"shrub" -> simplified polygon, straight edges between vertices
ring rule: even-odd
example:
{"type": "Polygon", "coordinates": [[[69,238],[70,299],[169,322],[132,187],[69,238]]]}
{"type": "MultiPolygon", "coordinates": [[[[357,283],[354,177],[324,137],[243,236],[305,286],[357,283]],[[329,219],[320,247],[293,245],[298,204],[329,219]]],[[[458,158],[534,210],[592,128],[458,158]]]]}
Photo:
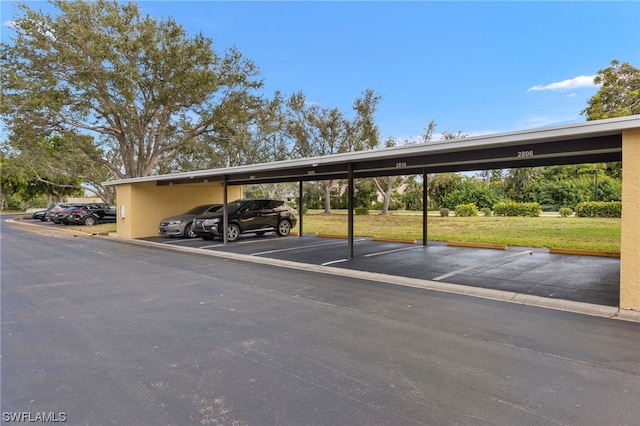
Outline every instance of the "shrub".
{"type": "Polygon", "coordinates": [[[460,204],[455,207],[455,215],[458,217],[466,217],[477,216],[478,214],[478,209],[475,203],[470,203],[466,204],[460,204]]]}
{"type": "Polygon", "coordinates": [[[573,214],[573,210],[571,208],[567,207],[561,207],[559,210],[561,217],[568,217],[572,215],[573,214]]]}
{"type": "Polygon", "coordinates": [[[356,207],[354,210],[354,214],[357,215],[368,215],[369,213],[369,209],[366,207],[356,207]]]}
{"type": "Polygon", "coordinates": [[[443,209],[440,209],[440,216],[443,217],[448,217],[450,212],[449,209],[445,208],[441,208],[443,209]]]}
{"type": "Polygon", "coordinates": [[[486,208],[482,208],[480,211],[483,215],[483,216],[487,217],[491,216],[492,212],[491,209],[484,207],[486,208]]]}
{"type": "Polygon", "coordinates": [[[450,208],[460,205],[469,204],[473,203],[477,206],[490,208],[496,203],[506,198],[504,192],[500,186],[471,179],[464,181],[460,188],[449,193],[443,197],[443,206],[450,208]]]}
{"type": "Polygon", "coordinates": [[[502,216],[506,216],[513,217],[517,216],[524,217],[537,217],[542,213],[542,209],[539,203],[529,203],[507,202],[499,202],[493,206],[493,210],[495,215],[502,216]]]}
{"type": "Polygon", "coordinates": [[[578,203],[575,207],[576,216],[581,217],[590,217],[613,218],[617,218],[621,217],[621,201],[613,201],[611,202],[584,202],[578,203]]]}

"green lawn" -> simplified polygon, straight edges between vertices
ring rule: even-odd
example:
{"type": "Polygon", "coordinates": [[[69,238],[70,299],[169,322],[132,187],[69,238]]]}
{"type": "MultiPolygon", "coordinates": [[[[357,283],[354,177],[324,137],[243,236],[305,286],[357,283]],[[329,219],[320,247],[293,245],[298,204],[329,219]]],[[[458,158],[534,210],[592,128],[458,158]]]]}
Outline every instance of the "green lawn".
{"type": "MultiPolygon", "coordinates": [[[[428,239],[436,241],[454,241],[484,243],[494,243],[518,246],[599,250],[616,252],[620,250],[621,219],[599,219],[571,217],[567,218],[545,216],[533,218],[513,217],[449,217],[429,216],[427,224],[428,228],[428,239]]],[[[354,215],[354,232],[356,236],[367,237],[383,237],[422,239],[422,215],[393,214],[387,217],[374,214],[367,216],[354,215]]],[[[304,215],[304,233],[347,234],[347,215],[337,212],[328,216],[314,212],[304,215]]]]}

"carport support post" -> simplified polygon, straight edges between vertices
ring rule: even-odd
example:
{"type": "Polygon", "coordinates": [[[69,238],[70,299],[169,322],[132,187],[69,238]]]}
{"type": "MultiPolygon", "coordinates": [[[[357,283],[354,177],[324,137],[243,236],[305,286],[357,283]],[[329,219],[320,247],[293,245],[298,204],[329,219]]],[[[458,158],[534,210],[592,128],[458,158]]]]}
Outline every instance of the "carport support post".
{"type": "Polygon", "coordinates": [[[348,167],[348,233],[349,259],[354,259],[354,187],[353,168],[353,164],[349,162],[348,167]]]}
{"type": "Polygon", "coordinates": [[[228,241],[227,231],[228,227],[228,203],[227,182],[228,176],[223,174],[223,245],[227,245],[228,241]]]}
{"type": "Polygon", "coordinates": [[[422,211],[423,209],[422,228],[422,234],[423,246],[427,246],[428,228],[427,230],[428,210],[428,204],[427,200],[428,188],[428,184],[427,180],[428,176],[427,172],[423,168],[423,192],[422,196],[423,200],[422,211]]]}
{"type": "Polygon", "coordinates": [[[303,237],[303,182],[301,179],[299,182],[299,198],[298,202],[299,218],[299,237],[303,237]]]}

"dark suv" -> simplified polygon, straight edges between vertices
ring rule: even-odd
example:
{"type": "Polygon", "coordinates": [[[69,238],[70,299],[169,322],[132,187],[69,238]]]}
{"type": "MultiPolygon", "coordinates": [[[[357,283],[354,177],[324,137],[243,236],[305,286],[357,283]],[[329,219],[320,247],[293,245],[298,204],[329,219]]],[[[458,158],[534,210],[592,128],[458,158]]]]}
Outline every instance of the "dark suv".
{"type": "MultiPolygon", "coordinates": [[[[232,242],[238,239],[240,234],[251,233],[262,235],[268,232],[275,232],[282,237],[288,235],[297,222],[294,209],[289,206],[283,201],[267,199],[250,199],[248,200],[237,200],[228,204],[228,217],[227,240],[232,242]]],[[[203,239],[211,240],[217,237],[223,237],[223,214],[222,209],[217,212],[196,217],[193,222],[192,231],[203,239]]]]}
{"type": "Polygon", "coordinates": [[[116,222],[117,218],[116,213],[117,211],[116,206],[102,203],[98,203],[79,207],[72,212],[69,217],[69,224],[80,224],[90,226],[96,225],[97,223],[112,222],[116,222]]]}

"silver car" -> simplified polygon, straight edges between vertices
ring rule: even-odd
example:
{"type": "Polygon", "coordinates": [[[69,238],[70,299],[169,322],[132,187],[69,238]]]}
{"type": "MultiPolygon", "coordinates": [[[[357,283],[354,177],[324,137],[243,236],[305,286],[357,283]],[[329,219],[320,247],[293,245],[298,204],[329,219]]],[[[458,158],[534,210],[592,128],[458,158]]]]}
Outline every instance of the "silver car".
{"type": "Polygon", "coordinates": [[[215,212],[222,208],[222,204],[208,204],[195,207],[182,214],[166,218],[161,221],[159,227],[159,231],[160,235],[177,237],[194,238],[198,236],[192,231],[193,219],[197,216],[215,212]]]}

